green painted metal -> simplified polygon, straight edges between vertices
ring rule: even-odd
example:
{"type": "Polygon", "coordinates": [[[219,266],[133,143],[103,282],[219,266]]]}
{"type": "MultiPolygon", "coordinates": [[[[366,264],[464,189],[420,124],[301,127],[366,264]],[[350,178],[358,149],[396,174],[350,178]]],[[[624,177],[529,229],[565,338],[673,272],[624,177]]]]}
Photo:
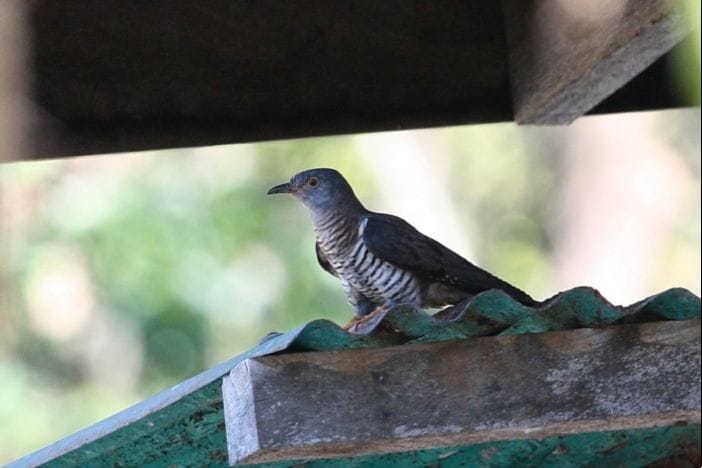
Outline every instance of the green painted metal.
{"type": "MultiPolygon", "coordinates": [[[[243,359],[277,352],[340,350],[339,349],[372,348],[399,344],[463,339],[498,334],[539,333],[544,331],[605,326],[619,323],[700,318],[700,298],[683,288],[671,289],[626,307],[614,306],[592,288],[576,288],[557,295],[535,309],[522,306],[500,291],[484,292],[466,304],[432,316],[413,307],[399,306],[387,312],[382,322],[366,335],[349,334],[329,320],[316,320],[283,334],[271,336],[255,348],[46,448],[28,455],[7,466],[197,466],[198,465],[227,465],[220,379],[243,359]]],[[[332,466],[388,466],[388,463],[402,466],[426,465],[423,460],[440,461],[442,466],[472,465],[543,465],[545,462],[567,466],[589,460],[596,465],[602,452],[649,461],[680,454],[675,441],[688,448],[692,442],[698,454],[700,450],[700,425],[582,434],[539,441],[507,441],[448,449],[336,460],[332,466]],[[557,463],[566,459],[556,457],[562,451],[573,454],[572,460],[563,465],[557,463]],[[485,454],[495,453],[486,461],[485,454]]],[[[311,466],[333,461],[309,462],[311,466]]]]}
{"type": "Polygon", "coordinates": [[[247,358],[269,354],[285,350],[302,327],[287,334],[278,336],[247,352],[193,377],[138,404],[55,443],[10,463],[8,467],[42,466],[55,467],[94,466],[189,466],[227,464],[226,442],[221,391],[221,378],[230,372],[232,368],[247,358]]]}
{"type": "Polygon", "coordinates": [[[579,287],[556,295],[537,308],[523,306],[501,291],[493,290],[480,294],[466,304],[447,312],[442,311],[433,316],[411,306],[398,306],[388,311],[380,324],[367,335],[355,335],[346,332],[332,322],[325,320],[318,320],[308,323],[291,343],[291,347],[296,350],[320,351],[387,346],[417,342],[432,342],[452,340],[478,336],[505,335],[608,326],[613,324],[668,320],[682,320],[700,317],[700,298],[684,288],[673,288],[629,306],[614,306],[595,290],[587,287],[579,287]]]}
{"type": "Polygon", "coordinates": [[[322,468],[351,468],[416,467],[439,466],[443,468],[474,467],[488,466],[495,467],[555,467],[562,468],[590,466],[618,466],[622,467],[643,466],[654,463],[670,462],[666,466],[699,466],[700,424],[687,426],[585,433],[536,439],[515,440],[492,442],[463,446],[346,458],[304,461],[300,460],[244,465],[253,468],[283,468],[287,467],[322,468]]]}

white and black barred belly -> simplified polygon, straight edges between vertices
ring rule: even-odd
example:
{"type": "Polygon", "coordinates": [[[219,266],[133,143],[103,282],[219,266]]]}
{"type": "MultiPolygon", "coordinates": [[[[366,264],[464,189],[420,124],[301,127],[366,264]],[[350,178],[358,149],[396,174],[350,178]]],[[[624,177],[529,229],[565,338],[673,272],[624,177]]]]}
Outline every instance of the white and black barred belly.
{"type": "Polygon", "coordinates": [[[341,281],[351,304],[357,306],[358,299],[356,291],[375,304],[398,303],[411,303],[419,306],[421,301],[420,287],[416,278],[409,272],[396,267],[374,255],[363,242],[363,230],[365,226],[365,219],[358,227],[347,224],[348,220],[332,217],[321,222],[315,228],[319,246],[341,281]]]}

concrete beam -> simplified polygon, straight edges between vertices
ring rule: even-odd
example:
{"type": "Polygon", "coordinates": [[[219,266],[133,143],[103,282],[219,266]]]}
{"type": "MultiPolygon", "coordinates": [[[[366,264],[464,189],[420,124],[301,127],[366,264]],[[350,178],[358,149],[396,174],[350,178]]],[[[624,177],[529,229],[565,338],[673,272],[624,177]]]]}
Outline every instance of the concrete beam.
{"type": "Polygon", "coordinates": [[[241,362],[222,383],[228,448],[230,463],[337,457],[462,445],[490,441],[546,437],[554,435],[695,423],[700,423],[700,320],[695,319],[510,336],[486,337],[447,342],[331,352],[311,352],[258,357],[241,362]]]}

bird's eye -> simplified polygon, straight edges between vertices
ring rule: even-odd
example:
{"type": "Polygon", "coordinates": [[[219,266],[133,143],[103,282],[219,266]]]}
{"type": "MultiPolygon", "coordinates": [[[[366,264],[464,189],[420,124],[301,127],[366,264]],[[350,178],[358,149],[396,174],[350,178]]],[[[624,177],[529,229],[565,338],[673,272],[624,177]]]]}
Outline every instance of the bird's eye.
{"type": "Polygon", "coordinates": [[[316,176],[315,178],[314,176],[307,179],[306,184],[311,188],[315,188],[319,186],[320,185],[320,181],[316,176]]]}

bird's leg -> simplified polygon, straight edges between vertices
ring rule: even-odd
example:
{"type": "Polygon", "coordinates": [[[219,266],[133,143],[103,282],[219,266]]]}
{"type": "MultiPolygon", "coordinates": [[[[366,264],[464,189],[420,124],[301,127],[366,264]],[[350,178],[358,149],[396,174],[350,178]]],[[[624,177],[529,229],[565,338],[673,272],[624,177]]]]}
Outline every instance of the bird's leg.
{"type": "Polygon", "coordinates": [[[345,325],[343,329],[348,331],[354,327],[363,317],[368,315],[376,308],[376,304],[371,301],[359,291],[347,284],[345,288],[349,302],[355,309],[355,315],[352,320],[345,325]]]}
{"type": "Polygon", "coordinates": [[[348,323],[342,328],[345,330],[354,333],[359,332],[359,328],[363,328],[367,323],[373,323],[378,316],[384,316],[385,313],[395,305],[394,302],[387,302],[376,307],[368,313],[361,315],[357,315],[348,323]]]}
{"type": "Polygon", "coordinates": [[[358,324],[361,320],[363,316],[354,315],[354,316],[347,324],[342,327],[343,330],[347,331],[354,330],[358,324]]]}

